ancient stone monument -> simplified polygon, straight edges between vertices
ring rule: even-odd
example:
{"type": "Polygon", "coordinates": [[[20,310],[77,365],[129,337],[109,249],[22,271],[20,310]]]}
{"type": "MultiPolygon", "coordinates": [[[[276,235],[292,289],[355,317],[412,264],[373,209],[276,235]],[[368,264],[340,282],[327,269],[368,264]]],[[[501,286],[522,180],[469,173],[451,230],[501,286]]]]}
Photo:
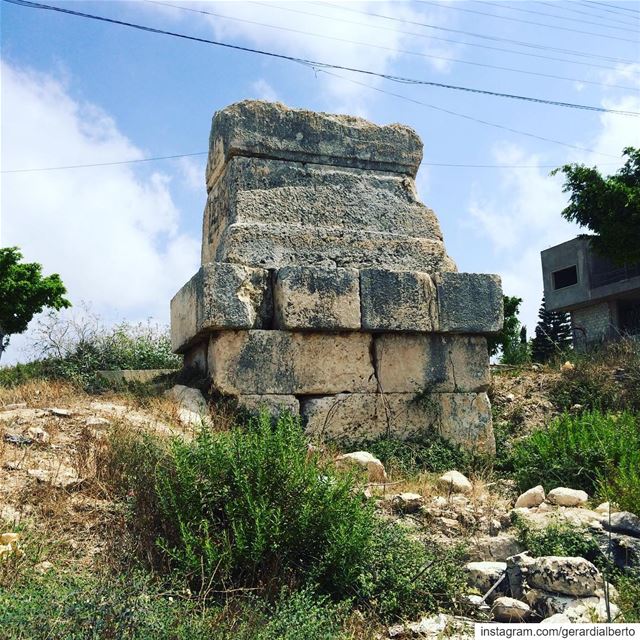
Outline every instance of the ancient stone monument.
{"type": "Polygon", "coordinates": [[[450,439],[488,452],[494,449],[490,404],[485,391],[490,383],[486,337],[502,327],[502,297],[500,281],[497,276],[460,273],[446,252],[436,214],[417,199],[414,180],[422,155],[422,142],[413,130],[403,125],[378,126],[360,118],[292,109],[276,103],[243,101],[217,112],[213,119],[206,176],[208,197],[203,220],[202,267],[171,301],[172,349],[185,355],[185,364],[206,372],[216,393],[234,398],[251,411],[263,406],[299,413],[310,436],[348,440],[373,437],[387,431],[403,436],[434,428],[450,439]]]}

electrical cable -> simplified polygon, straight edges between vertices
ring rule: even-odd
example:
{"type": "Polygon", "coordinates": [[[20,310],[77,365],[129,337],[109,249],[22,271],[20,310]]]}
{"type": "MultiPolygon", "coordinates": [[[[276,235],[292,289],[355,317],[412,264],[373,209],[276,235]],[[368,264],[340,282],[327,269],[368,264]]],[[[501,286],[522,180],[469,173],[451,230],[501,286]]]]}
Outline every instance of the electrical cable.
{"type": "Polygon", "coordinates": [[[182,39],[204,43],[231,49],[299,63],[318,70],[330,68],[383,78],[397,83],[415,85],[428,86],[472,93],[559,107],[636,117],[640,116],[640,112],[604,108],[591,105],[585,105],[529,96],[499,92],[489,90],[442,83],[393,75],[341,65],[321,62],[219,41],[212,40],[164,30],[138,24],[71,10],[59,7],[32,2],[28,0],[2,0],[5,2],[28,8],[52,11],[74,16],[132,28],[146,32],[177,37],[182,39]]]}

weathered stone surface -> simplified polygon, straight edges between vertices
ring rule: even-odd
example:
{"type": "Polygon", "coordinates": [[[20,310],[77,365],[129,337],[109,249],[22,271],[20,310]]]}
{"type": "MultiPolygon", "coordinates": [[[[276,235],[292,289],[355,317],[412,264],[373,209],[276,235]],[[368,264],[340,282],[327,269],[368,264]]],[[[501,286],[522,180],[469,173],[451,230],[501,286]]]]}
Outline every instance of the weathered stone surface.
{"type": "Polygon", "coordinates": [[[208,365],[207,361],[208,357],[208,348],[209,338],[205,337],[203,340],[186,348],[183,359],[183,368],[199,372],[201,374],[206,374],[208,370],[208,365]]]}
{"type": "Polygon", "coordinates": [[[438,429],[438,408],[435,402],[430,406],[421,405],[415,398],[415,394],[399,394],[350,393],[315,398],[301,399],[301,413],[304,419],[307,433],[314,437],[332,439],[349,442],[376,437],[388,431],[398,437],[407,437],[431,429],[438,429]]]}
{"type": "MultiPolygon", "coordinates": [[[[477,589],[484,595],[501,577],[505,573],[507,566],[505,562],[470,562],[465,567],[468,585],[477,589]]],[[[497,595],[505,593],[506,579],[502,583],[493,593],[497,595]]]]}
{"type": "Polygon", "coordinates": [[[166,369],[147,369],[133,370],[120,369],[116,370],[101,370],[96,372],[99,376],[111,382],[123,382],[128,383],[132,382],[144,384],[153,382],[162,377],[176,372],[176,370],[166,369]]]}
{"type": "Polygon", "coordinates": [[[271,330],[251,330],[247,331],[227,331],[212,337],[209,347],[209,366],[213,387],[220,393],[232,395],[305,395],[350,392],[376,391],[376,383],[370,356],[371,336],[360,333],[299,333],[271,330]]]}
{"type": "Polygon", "coordinates": [[[442,436],[469,449],[473,449],[490,454],[495,454],[495,440],[493,432],[491,408],[489,400],[486,393],[444,393],[439,395],[440,401],[440,417],[439,422],[440,432],[442,436]]]}
{"type": "Polygon", "coordinates": [[[365,269],[360,272],[360,280],[362,315],[362,329],[372,331],[422,331],[427,332],[436,331],[438,326],[436,291],[432,278],[428,274],[420,272],[403,272],[384,269],[365,269]]]}
{"type": "Polygon", "coordinates": [[[488,535],[472,538],[469,543],[466,549],[465,556],[469,561],[480,561],[484,560],[493,561],[505,561],[510,557],[522,552],[524,548],[517,538],[513,535],[503,533],[493,536],[488,535]]]}
{"type": "Polygon", "coordinates": [[[501,329],[503,324],[503,298],[500,278],[495,275],[446,272],[436,274],[435,279],[438,297],[440,331],[456,333],[485,334],[495,333],[501,329]]]}
{"type": "Polygon", "coordinates": [[[360,329],[360,293],[358,271],[354,269],[329,269],[318,267],[286,267],[278,270],[274,288],[274,311],[276,326],[281,329],[308,329],[327,330],[360,329]]]}
{"type": "Polygon", "coordinates": [[[411,492],[404,492],[393,497],[392,502],[394,509],[402,513],[414,513],[419,511],[424,501],[423,497],[420,494],[411,492]]]}
{"type": "Polygon", "coordinates": [[[402,236],[397,234],[332,228],[269,224],[235,223],[226,229],[215,255],[215,260],[271,269],[294,265],[355,268],[380,267],[400,270],[435,271],[453,268],[441,241],[426,238],[402,236]]]}
{"type": "Polygon", "coordinates": [[[528,490],[520,495],[517,500],[514,508],[528,508],[535,507],[543,503],[545,499],[545,492],[541,484],[528,490]]]}
{"type": "Polygon", "coordinates": [[[586,492],[563,487],[558,487],[551,490],[547,495],[547,501],[558,506],[572,507],[581,505],[587,502],[588,498],[588,494],[586,492]]]}
{"type": "MultiPolygon", "coordinates": [[[[593,564],[584,558],[578,557],[544,556],[535,559],[528,567],[527,574],[527,582],[532,587],[561,594],[580,597],[595,595],[600,578],[599,572],[593,564]]],[[[553,611],[557,613],[562,611],[553,611]]]]}
{"type": "Polygon", "coordinates": [[[268,272],[263,269],[218,262],[203,265],[197,273],[174,297],[171,302],[171,329],[172,349],[177,352],[183,351],[195,340],[207,332],[219,329],[259,328],[269,325],[272,311],[268,272]]]}
{"type": "Polygon", "coordinates": [[[357,117],[293,109],[280,103],[246,100],[231,105],[214,113],[210,138],[206,180],[208,188],[215,182],[229,159],[235,156],[250,156],[387,171],[415,176],[422,157],[422,143],[416,133],[408,127],[397,124],[380,126],[357,117]]]}
{"type": "Polygon", "coordinates": [[[528,604],[519,600],[504,596],[500,596],[494,601],[491,612],[494,619],[500,622],[522,622],[528,618],[532,612],[528,604]]]}
{"type": "Polygon", "coordinates": [[[366,471],[369,482],[385,483],[387,479],[386,471],[381,461],[370,453],[365,451],[357,451],[338,456],[335,460],[335,466],[339,469],[343,469],[347,470],[354,467],[362,469],[366,471]]]}
{"type": "Polygon", "coordinates": [[[178,419],[184,426],[199,426],[211,423],[208,404],[201,391],[197,389],[182,385],[177,384],[165,392],[166,396],[174,400],[177,404],[178,419]]]}
{"type": "Polygon", "coordinates": [[[293,225],[312,227],[333,227],[393,233],[415,237],[424,237],[442,240],[442,233],[435,213],[419,201],[412,178],[387,173],[257,158],[234,157],[226,166],[222,175],[211,188],[204,211],[202,264],[212,261],[225,227],[235,223],[251,223],[293,225]]]}
{"type": "Polygon", "coordinates": [[[434,334],[383,334],[374,337],[376,369],[380,386],[384,392],[394,393],[455,392],[479,392],[488,389],[490,382],[490,376],[488,352],[485,338],[478,336],[449,336],[434,334]]]}
{"type": "MultiPolygon", "coordinates": [[[[576,624],[581,623],[606,622],[607,618],[606,604],[604,598],[597,595],[582,597],[575,597],[549,592],[539,589],[532,589],[526,595],[527,602],[536,610],[538,614],[544,617],[547,624],[556,623],[564,623],[564,619],[568,619],[570,623],[576,624]],[[552,616],[555,620],[551,620],[552,616]]],[[[613,620],[619,615],[619,609],[617,605],[610,603],[610,611],[613,620]]]]}
{"type": "Polygon", "coordinates": [[[455,493],[470,493],[472,490],[472,484],[464,475],[456,470],[452,470],[443,474],[437,481],[438,487],[442,490],[455,493]]]}
{"type": "Polygon", "coordinates": [[[238,406],[251,414],[257,414],[264,410],[275,417],[285,412],[289,413],[294,416],[299,415],[300,407],[298,399],[292,395],[241,395],[237,397],[238,406]]]}
{"type": "Polygon", "coordinates": [[[623,511],[614,513],[602,519],[602,524],[605,529],[618,533],[640,538],[640,517],[630,512],[623,511]]]}

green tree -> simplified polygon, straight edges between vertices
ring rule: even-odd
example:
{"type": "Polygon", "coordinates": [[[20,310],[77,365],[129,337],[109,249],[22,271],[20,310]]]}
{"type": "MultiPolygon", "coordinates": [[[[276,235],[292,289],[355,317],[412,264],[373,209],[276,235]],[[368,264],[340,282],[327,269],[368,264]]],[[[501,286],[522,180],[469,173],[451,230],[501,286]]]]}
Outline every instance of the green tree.
{"type": "Polygon", "coordinates": [[[494,356],[501,352],[501,362],[507,364],[520,364],[529,360],[528,346],[526,342],[526,328],[521,325],[518,316],[519,309],[522,302],[521,298],[514,296],[503,296],[504,314],[503,329],[495,336],[488,338],[489,355],[494,356]]]}
{"type": "Polygon", "coordinates": [[[552,358],[554,354],[566,352],[570,348],[572,340],[572,331],[570,317],[568,313],[549,311],[546,309],[544,296],[538,315],[539,321],[535,330],[535,336],[532,341],[531,348],[531,355],[533,360],[537,362],[547,362],[552,358]]]}
{"type": "Polygon", "coordinates": [[[37,263],[23,263],[21,253],[17,247],[0,248],[0,358],[8,345],[11,335],[24,332],[34,315],[46,308],[60,309],[72,305],[64,296],[66,290],[58,274],[43,277],[41,265],[37,263]]]}
{"type": "Polygon", "coordinates": [[[568,205],[562,212],[563,217],[588,229],[596,235],[589,236],[592,248],[601,255],[620,265],[640,262],[640,149],[628,147],[623,150],[623,155],[628,158],[623,167],[616,173],[604,178],[597,169],[575,164],[568,164],[553,170],[552,175],[562,171],[566,177],[563,191],[571,194],[568,205]]]}

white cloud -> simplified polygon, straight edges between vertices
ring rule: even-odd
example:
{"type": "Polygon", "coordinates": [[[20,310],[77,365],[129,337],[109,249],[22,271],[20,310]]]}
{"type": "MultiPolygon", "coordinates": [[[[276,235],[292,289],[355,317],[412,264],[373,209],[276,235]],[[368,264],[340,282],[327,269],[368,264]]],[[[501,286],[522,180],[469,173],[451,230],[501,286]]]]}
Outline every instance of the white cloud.
{"type": "MultiPolygon", "coordinates": [[[[196,271],[199,254],[199,241],[179,232],[180,214],[173,202],[170,190],[171,176],[130,165],[10,174],[4,177],[2,196],[2,244],[20,246],[27,260],[42,263],[45,273],[56,272],[60,274],[74,303],[84,300],[91,301],[93,308],[107,319],[127,317],[133,320],[150,316],[167,321],[170,296],[196,271]]],[[[55,166],[116,161],[144,157],[144,153],[120,132],[114,120],[98,106],[77,101],[70,94],[69,88],[57,78],[2,63],[2,83],[3,163],[5,169],[55,166]]]]}
{"type": "Polygon", "coordinates": [[[178,159],[177,163],[180,176],[187,187],[199,193],[203,192],[205,182],[204,180],[206,160],[206,156],[199,156],[197,160],[191,157],[183,157],[178,159]]]}

